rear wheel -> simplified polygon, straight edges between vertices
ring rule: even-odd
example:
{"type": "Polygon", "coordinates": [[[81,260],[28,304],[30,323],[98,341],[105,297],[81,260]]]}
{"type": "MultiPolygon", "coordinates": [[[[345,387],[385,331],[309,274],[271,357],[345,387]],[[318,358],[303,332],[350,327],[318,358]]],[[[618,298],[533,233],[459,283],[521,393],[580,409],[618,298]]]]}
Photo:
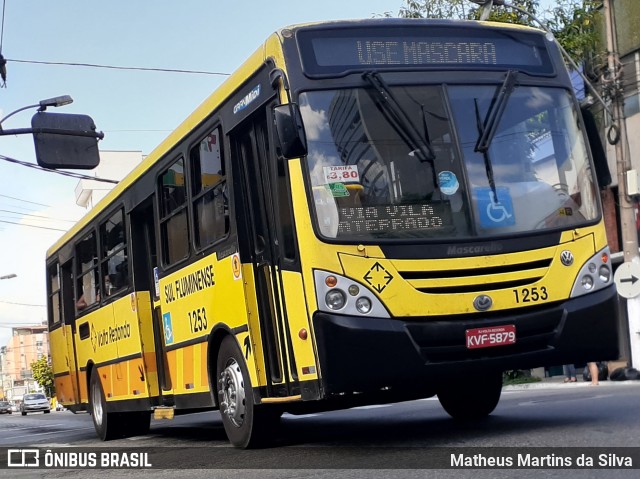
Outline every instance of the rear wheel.
{"type": "Polygon", "coordinates": [[[501,395],[502,385],[502,373],[498,372],[492,372],[483,374],[473,378],[463,380],[458,383],[451,383],[444,386],[438,393],[438,398],[445,411],[453,418],[459,420],[470,420],[479,419],[487,416],[494,410],[498,403],[501,395]]]}
{"type": "Polygon", "coordinates": [[[259,447],[267,444],[280,416],[280,411],[264,405],[255,405],[253,398],[253,391],[247,367],[240,349],[233,337],[227,337],[223,341],[218,355],[216,373],[216,382],[218,399],[223,424],[229,441],[236,447],[247,448],[259,447]]]}
{"type": "Polygon", "coordinates": [[[96,432],[99,438],[104,441],[124,436],[124,427],[122,422],[116,413],[107,412],[106,407],[106,401],[97,370],[97,368],[93,367],[90,378],[90,410],[96,432]]]}

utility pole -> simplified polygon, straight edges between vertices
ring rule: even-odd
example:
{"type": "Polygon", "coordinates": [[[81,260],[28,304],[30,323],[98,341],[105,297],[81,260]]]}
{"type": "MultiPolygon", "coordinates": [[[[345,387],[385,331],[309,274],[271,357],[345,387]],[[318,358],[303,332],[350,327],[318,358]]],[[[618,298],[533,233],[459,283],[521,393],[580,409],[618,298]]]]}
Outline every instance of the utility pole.
{"type": "MultiPolygon", "coordinates": [[[[624,263],[618,267],[615,278],[620,294],[626,297],[628,324],[628,331],[631,357],[627,358],[629,365],[635,368],[640,368],[640,299],[634,286],[627,294],[623,293],[627,284],[634,284],[640,277],[640,262],[638,246],[638,236],[635,211],[629,194],[638,194],[638,191],[629,191],[629,184],[637,184],[637,171],[633,170],[628,153],[626,121],[624,111],[624,101],[622,77],[622,67],[618,55],[615,17],[613,7],[614,0],[603,0],[607,40],[608,62],[608,77],[604,79],[604,85],[608,88],[613,114],[613,124],[608,136],[611,144],[617,128],[617,139],[615,143],[616,163],[618,186],[618,200],[624,263]],[[633,181],[627,183],[628,178],[633,181]]],[[[622,337],[626,340],[626,328],[622,328],[622,337]]]]}

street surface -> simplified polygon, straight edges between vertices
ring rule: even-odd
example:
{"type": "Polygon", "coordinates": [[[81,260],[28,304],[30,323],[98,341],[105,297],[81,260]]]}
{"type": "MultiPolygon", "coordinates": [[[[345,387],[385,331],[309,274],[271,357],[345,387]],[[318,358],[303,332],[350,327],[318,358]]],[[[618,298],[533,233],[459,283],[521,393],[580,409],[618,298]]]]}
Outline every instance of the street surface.
{"type": "MultiPolygon", "coordinates": [[[[23,417],[18,414],[0,416],[0,447],[29,447],[49,448],[76,446],[93,448],[116,447],[134,451],[152,447],[168,447],[167,456],[181,478],[206,478],[357,477],[454,477],[458,478],[543,477],[638,477],[640,470],[604,469],[579,470],[485,469],[431,470],[404,469],[402,461],[414,454],[430,454],[427,448],[442,447],[468,448],[477,447],[547,447],[551,448],[640,447],[640,381],[619,383],[603,382],[598,387],[589,387],[584,384],[556,384],[554,388],[504,389],[500,404],[488,419],[474,423],[458,423],[449,418],[435,398],[425,400],[300,416],[284,415],[276,447],[255,451],[236,450],[228,444],[218,412],[209,412],[177,417],[173,420],[152,420],[151,432],[147,436],[122,439],[104,443],[96,439],[91,418],[88,414],[73,414],[69,412],[36,413],[23,417]],[[217,468],[204,470],[192,469],[202,458],[217,454],[224,469],[217,468]]],[[[0,477],[11,477],[83,479],[110,477],[179,477],[168,470],[0,470],[0,477]]]]}

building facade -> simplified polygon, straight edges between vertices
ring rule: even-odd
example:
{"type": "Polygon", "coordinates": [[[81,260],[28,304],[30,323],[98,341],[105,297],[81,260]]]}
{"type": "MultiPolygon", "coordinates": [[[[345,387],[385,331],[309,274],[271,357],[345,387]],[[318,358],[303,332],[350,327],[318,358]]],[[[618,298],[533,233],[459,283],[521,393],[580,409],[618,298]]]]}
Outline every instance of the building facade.
{"type": "Polygon", "coordinates": [[[12,335],[6,346],[0,347],[0,374],[1,384],[0,397],[10,401],[20,401],[23,395],[31,391],[39,391],[43,389],[34,381],[31,367],[32,363],[44,357],[48,358],[50,353],[47,325],[35,325],[33,326],[22,326],[12,328],[12,335]]]}

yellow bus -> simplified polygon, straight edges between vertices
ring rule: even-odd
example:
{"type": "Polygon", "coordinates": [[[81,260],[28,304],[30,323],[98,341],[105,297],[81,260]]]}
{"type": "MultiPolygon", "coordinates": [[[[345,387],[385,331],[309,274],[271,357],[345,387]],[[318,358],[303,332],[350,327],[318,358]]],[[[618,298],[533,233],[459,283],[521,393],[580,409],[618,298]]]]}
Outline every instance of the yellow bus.
{"type": "Polygon", "coordinates": [[[231,444],[250,448],[269,440],[283,412],[294,414],[435,396],[454,419],[480,418],[491,413],[500,399],[502,371],[617,358],[616,297],[594,165],[580,110],[558,48],[540,31],[526,27],[484,22],[374,19],[290,26],[275,33],[156,149],[47,252],[49,326],[57,397],[67,409],[89,411],[102,440],[147,432],[153,412],[159,417],[218,409],[231,444]]]}

